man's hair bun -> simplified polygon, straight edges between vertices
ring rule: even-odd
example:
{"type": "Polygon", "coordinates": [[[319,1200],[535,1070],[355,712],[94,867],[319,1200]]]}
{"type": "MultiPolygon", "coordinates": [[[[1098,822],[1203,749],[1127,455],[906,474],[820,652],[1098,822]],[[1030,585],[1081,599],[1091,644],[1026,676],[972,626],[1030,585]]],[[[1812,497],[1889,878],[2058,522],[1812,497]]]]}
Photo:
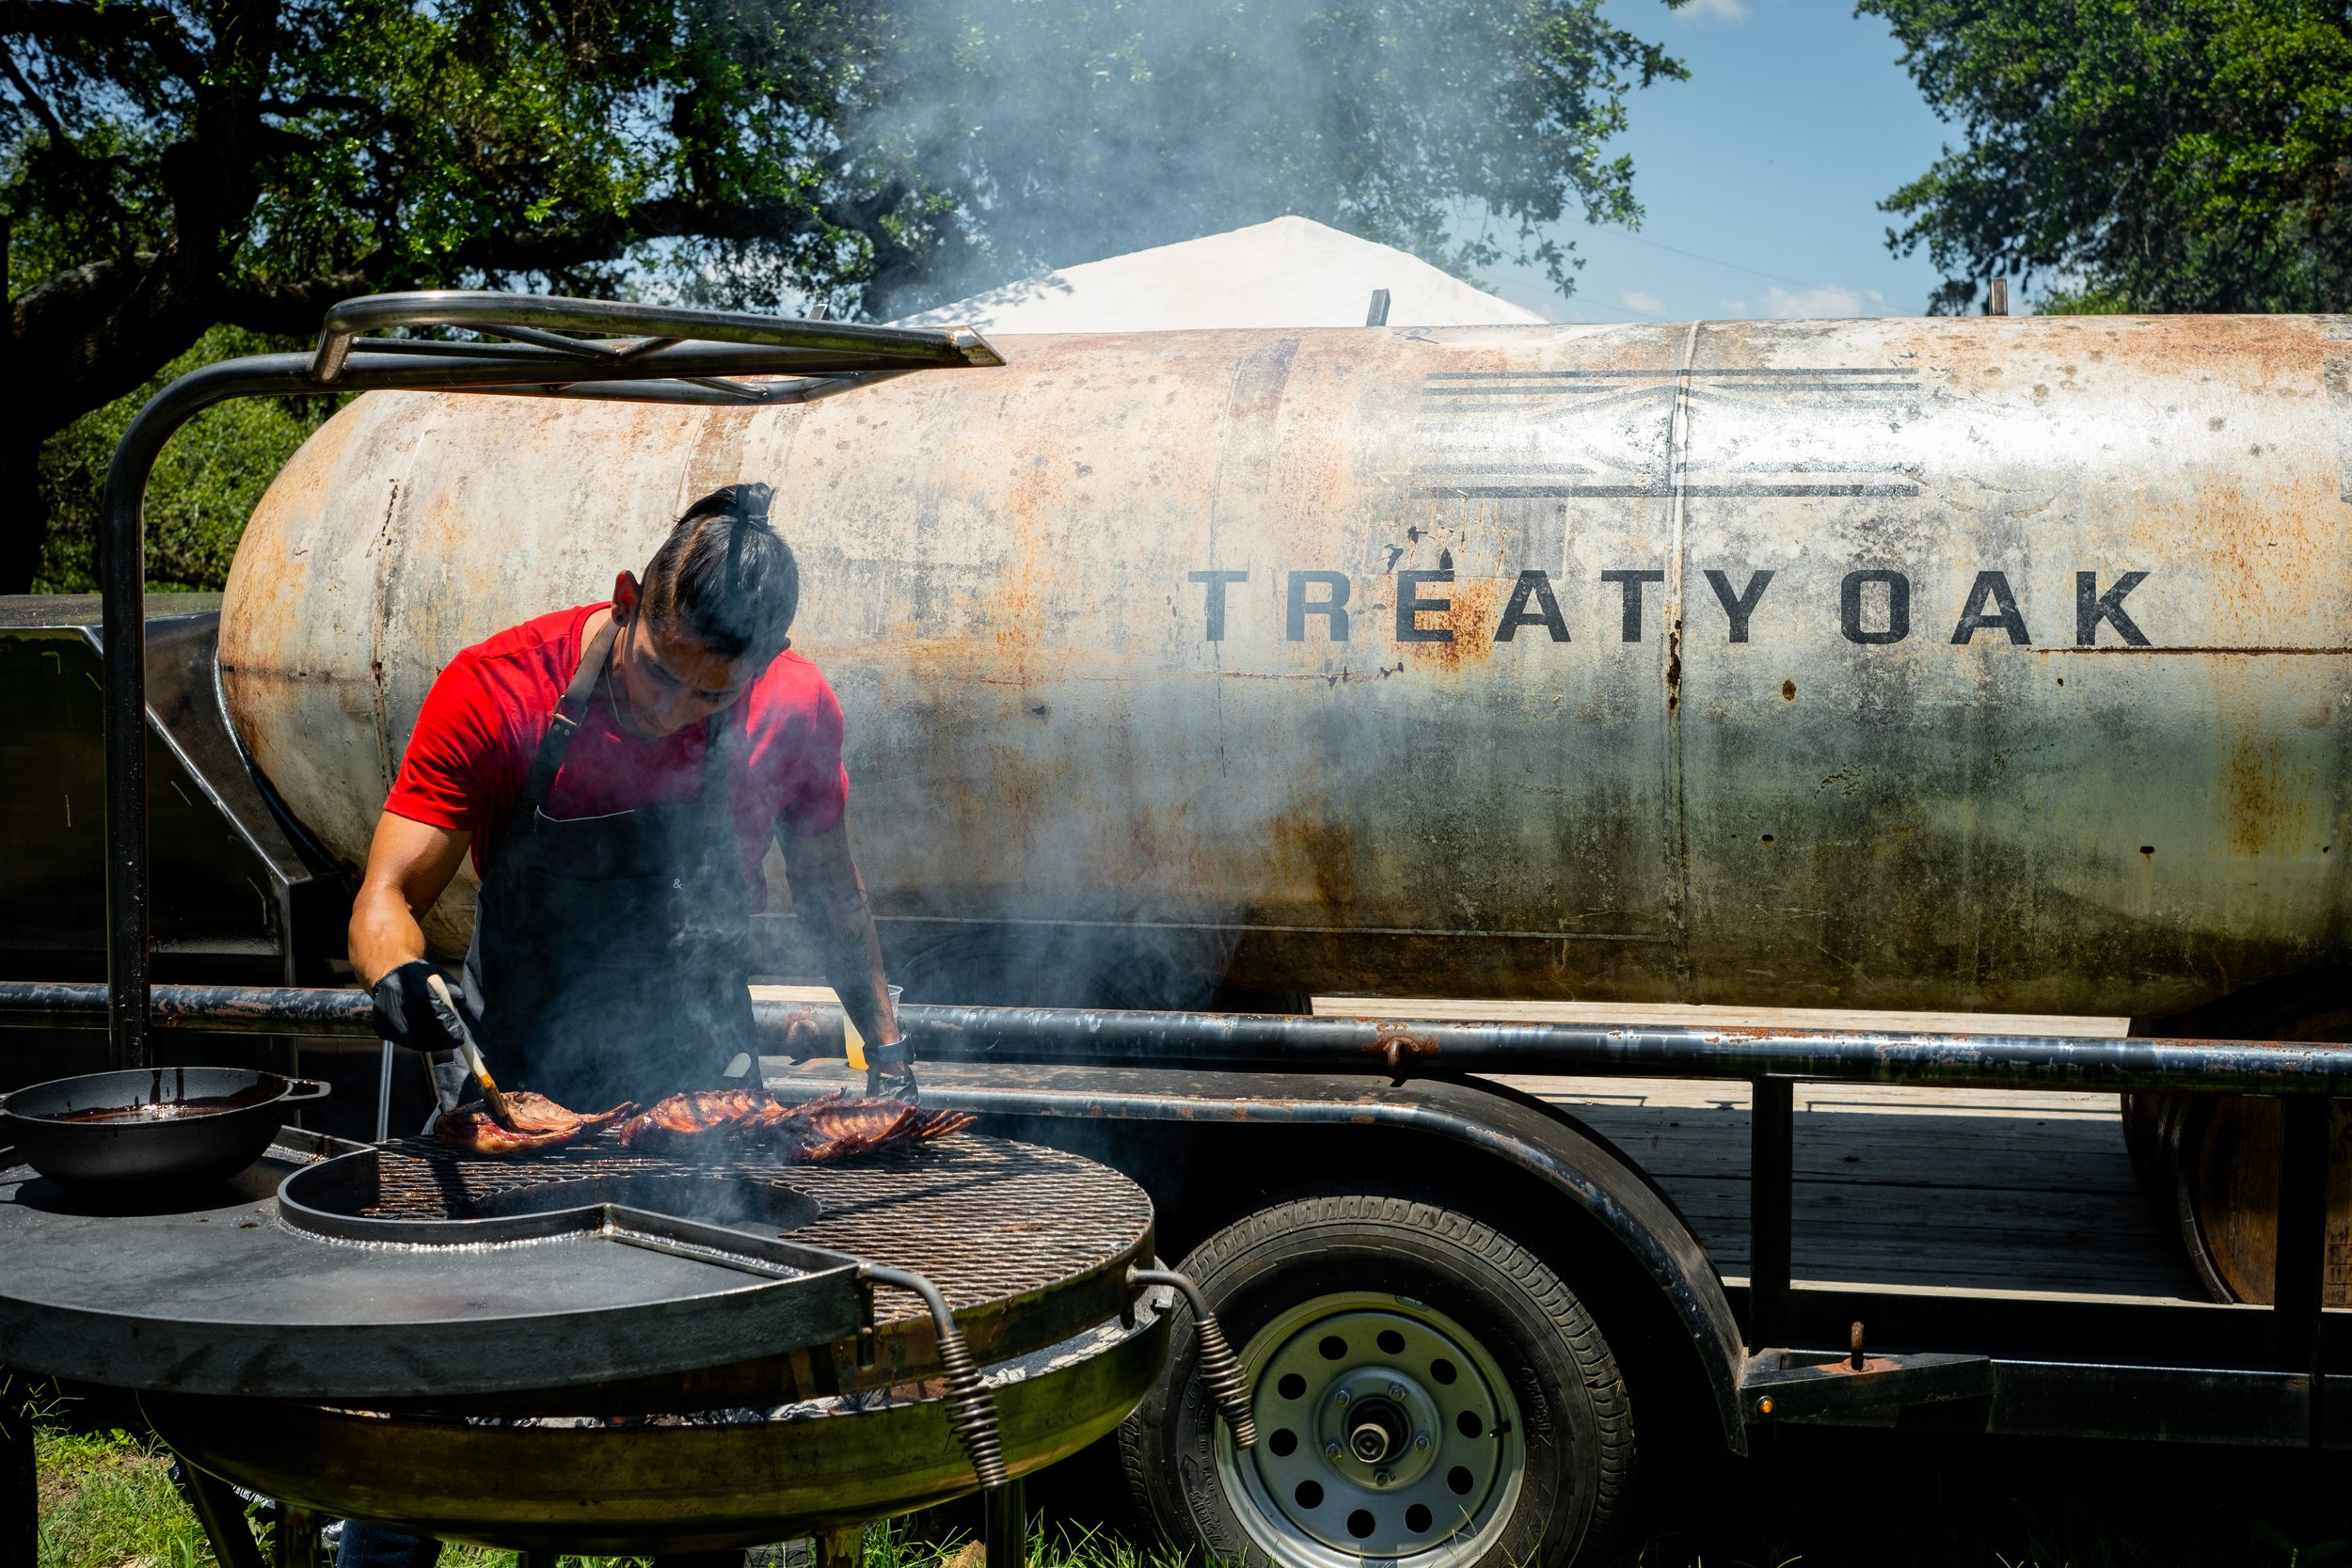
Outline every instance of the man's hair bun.
{"type": "Polygon", "coordinates": [[[645,570],[644,611],[664,625],[690,635],[719,657],[731,660],[749,657],[763,667],[789,644],[789,628],[797,611],[800,587],[796,557],[769,518],[773,488],[764,483],[747,482],[720,487],[696,500],[681,515],[645,570]]]}

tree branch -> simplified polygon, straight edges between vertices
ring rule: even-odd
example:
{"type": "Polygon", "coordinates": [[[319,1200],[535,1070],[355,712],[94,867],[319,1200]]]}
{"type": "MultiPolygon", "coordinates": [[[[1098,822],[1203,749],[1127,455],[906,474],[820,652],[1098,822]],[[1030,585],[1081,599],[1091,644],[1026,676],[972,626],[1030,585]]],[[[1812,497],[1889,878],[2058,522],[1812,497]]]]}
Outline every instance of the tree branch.
{"type": "Polygon", "coordinates": [[[272,98],[263,100],[260,106],[261,113],[286,118],[295,118],[316,112],[342,112],[357,114],[381,124],[389,116],[383,105],[358,95],[326,92],[309,92],[290,102],[272,98]]]}
{"type": "MultiPolygon", "coordinates": [[[[199,71],[188,133],[165,152],[160,173],[173,216],[169,235],[155,250],[72,268],[29,289],[10,304],[18,371],[42,384],[45,395],[30,406],[25,434],[42,436],[134,388],[196,341],[215,319],[225,269],[245,236],[260,188],[256,166],[264,140],[259,106],[278,44],[278,0],[226,0],[215,15],[214,54],[199,71]]],[[[0,30],[75,26],[70,9],[115,27],[122,10],[154,18],[135,6],[87,8],[0,0],[0,30]]]]}
{"type": "Polygon", "coordinates": [[[55,111],[19,69],[11,50],[0,46],[0,71],[4,71],[8,82],[51,134],[54,145],[70,153],[78,155],[79,150],[73,138],[55,111]]]}
{"type": "Polygon", "coordinates": [[[99,44],[139,44],[154,50],[174,75],[189,87],[200,86],[205,73],[205,59],[167,10],[121,1],[102,7],[65,0],[0,0],[0,35],[24,37],[47,41],[76,41],[99,44]]]}
{"type": "Polygon", "coordinates": [[[811,231],[818,224],[811,212],[782,200],[742,203],[714,202],[692,197],[664,197],[643,202],[602,221],[580,227],[469,242],[446,254],[445,264],[459,271],[548,272],[621,260],[631,246],[648,240],[689,237],[731,240],[784,239],[811,231]]]}
{"type": "Polygon", "coordinates": [[[345,299],[369,293],[379,287],[377,277],[371,270],[354,270],[301,280],[272,282],[249,282],[230,287],[220,302],[220,320],[267,336],[308,337],[317,332],[328,308],[345,299]]]}

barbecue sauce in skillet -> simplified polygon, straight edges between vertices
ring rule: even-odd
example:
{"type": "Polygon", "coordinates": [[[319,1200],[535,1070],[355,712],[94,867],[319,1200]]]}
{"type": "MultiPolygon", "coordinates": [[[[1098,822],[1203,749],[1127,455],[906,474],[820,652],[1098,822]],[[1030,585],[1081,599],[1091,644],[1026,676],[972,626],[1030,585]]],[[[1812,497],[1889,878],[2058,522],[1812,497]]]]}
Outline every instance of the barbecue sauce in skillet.
{"type": "Polygon", "coordinates": [[[274,1101],[282,1091],[262,1085],[255,1085],[228,1096],[199,1097],[127,1106],[84,1109],[40,1119],[80,1123],[140,1124],[182,1120],[224,1113],[274,1101]]]}

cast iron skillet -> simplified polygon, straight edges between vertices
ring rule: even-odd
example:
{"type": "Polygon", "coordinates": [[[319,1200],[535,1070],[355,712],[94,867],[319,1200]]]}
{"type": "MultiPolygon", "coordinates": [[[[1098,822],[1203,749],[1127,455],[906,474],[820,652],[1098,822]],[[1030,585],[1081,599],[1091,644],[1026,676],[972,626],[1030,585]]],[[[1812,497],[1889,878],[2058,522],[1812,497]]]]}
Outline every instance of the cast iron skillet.
{"type": "Polygon", "coordinates": [[[54,1080],[0,1096],[0,1145],[13,1145],[18,1155],[44,1176],[70,1186],[119,1188],[149,1183],[220,1181],[242,1171],[261,1156],[286,1119],[288,1109],[326,1098],[328,1085],[272,1073],[224,1068],[163,1068],[121,1070],[54,1080]]]}

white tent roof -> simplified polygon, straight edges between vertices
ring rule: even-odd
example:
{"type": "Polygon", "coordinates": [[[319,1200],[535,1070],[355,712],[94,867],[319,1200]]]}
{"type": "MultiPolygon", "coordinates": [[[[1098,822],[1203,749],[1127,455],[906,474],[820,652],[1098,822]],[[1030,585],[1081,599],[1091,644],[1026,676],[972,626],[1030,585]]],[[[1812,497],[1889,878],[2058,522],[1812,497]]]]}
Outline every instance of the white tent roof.
{"type": "Polygon", "coordinates": [[[1397,326],[1538,323],[1545,318],[1470,286],[1411,255],[1297,216],[1286,216],[1266,223],[1062,269],[903,318],[896,325],[964,325],[1010,333],[1086,333],[1235,327],[1362,326],[1374,290],[1386,288],[1391,295],[1388,325],[1397,326]]]}

